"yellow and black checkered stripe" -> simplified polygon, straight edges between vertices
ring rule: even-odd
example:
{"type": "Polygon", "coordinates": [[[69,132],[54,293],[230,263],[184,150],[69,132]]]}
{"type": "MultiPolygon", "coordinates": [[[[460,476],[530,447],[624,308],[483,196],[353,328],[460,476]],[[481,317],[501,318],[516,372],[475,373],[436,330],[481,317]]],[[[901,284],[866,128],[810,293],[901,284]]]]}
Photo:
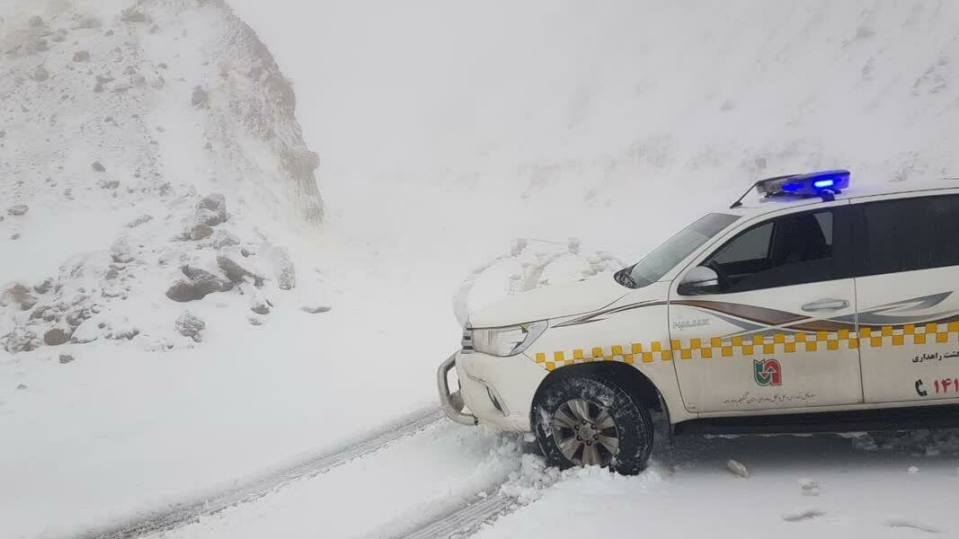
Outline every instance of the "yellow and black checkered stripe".
{"type": "Polygon", "coordinates": [[[789,354],[799,352],[811,353],[863,347],[878,348],[889,346],[922,345],[937,343],[959,342],[959,321],[955,322],[897,326],[861,327],[859,333],[848,330],[737,336],[722,338],[658,341],[603,347],[579,348],[568,351],[539,352],[535,354],[535,361],[551,371],[561,367],[582,363],[601,361],[618,361],[630,364],[660,361],[703,359],[779,354],[789,354]]]}

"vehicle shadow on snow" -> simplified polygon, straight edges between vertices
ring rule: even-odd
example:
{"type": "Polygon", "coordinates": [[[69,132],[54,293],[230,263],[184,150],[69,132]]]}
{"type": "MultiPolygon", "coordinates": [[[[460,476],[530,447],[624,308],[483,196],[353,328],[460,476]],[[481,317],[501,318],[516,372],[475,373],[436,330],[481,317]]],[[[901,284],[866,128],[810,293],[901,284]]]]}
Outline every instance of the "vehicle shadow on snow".
{"type": "Polygon", "coordinates": [[[959,429],[920,430],[914,431],[840,434],[764,435],[725,436],[695,435],[677,436],[670,439],[662,429],[658,429],[653,458],[656,463],[668,469],[684,468],[704,464],[712,466],[717,462],[724,463],[731,459],[745,464],[749,472],[802,470],[812,468],[840,468],[854,465],[899,466],[915,462],[917,458],[934,462],[938,458],[954,458],[959,456],[959,429]]]}

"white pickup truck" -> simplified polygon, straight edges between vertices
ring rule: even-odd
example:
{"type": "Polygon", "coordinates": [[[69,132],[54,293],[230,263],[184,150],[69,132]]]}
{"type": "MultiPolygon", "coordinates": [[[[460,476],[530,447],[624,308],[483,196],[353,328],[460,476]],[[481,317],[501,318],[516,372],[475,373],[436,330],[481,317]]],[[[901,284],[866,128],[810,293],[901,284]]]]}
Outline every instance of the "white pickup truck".
{"type": "Polygon", "coordinates": [[[959,192],[959,182],[944,180],[929,184],[888,184],[885,189],[850,189],[848,171],[829,171],[772,178],[755,183],[759,201],[742,203],[752,189],[730,207],[701,217],[634,265],[608,277],[530,291],[471,314],[463,333],[462,348],[442,364],[437,375],[441,401],[449,418],[469,426],[481,422],[512,431],[534,432],[551,465],[598,465],[628,474],[643,470],[651,452],[653,431],[650,410],[662,413],[674,433],[754,433],[829,432],[959,426],[959,192]],[[450,371],[455,369],[460,390],[450,391],[450,371]]]}

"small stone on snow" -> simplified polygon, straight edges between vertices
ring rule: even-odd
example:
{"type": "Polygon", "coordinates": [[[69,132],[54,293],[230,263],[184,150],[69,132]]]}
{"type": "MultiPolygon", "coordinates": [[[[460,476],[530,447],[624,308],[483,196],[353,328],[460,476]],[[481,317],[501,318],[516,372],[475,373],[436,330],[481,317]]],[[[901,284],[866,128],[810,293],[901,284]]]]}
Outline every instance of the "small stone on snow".
{"type": "Polygon", "coordinates": [[[296,277],[294,265],[288,251],[284,248],[280,247],[272,250],[272,258],[274,269],[274,274],[276,278],[278,286],[281,290],[292,290],[296,284],[296,277]]]}
{"type": "Polygon", "coordinates": [[[22,216],[26,214],[29,210],[28,206],[24,204],[19,204],[10,207],[7,209],[7,213],[12,216],[22,216]]]}
{"type": "Polygon", "coordinates": [[[209,92],[198,86],[194,88],[193,93],[191,98],[191,102],[192,106],[199,108],[209,108],[209,92]]]}
{"type": "Polygon", "coordinates": [[[197,316],[189,312],[184,312],[175,320],[175,326],[180,335],[191,338],[198,343],[202,338],[201,333],[206,327],[205,322],[197,316]]]}
{"type": "Polygon", "coordinates": [[[211,226],[204,223],[200,223],[195,226],[190,230],[189,235],[189,239],[196,241],[204,239],[213,235],[214,230],[211,226]]]}
{"type": "Polygon", "coordinates": [[[134,258],[130,251],[129,243],[126,237],[121,237],[114,242],[111,246],[111,256],[113,261],[117,263],[127,263],[132,262],[134,258]]]}
{"type": "Polygon", "coordinates": [[[49,73],[43,66],[39,66],[33,71],[32,78],[37,81],[40,82],[47,80],[49,77],[49,73]]]}
{"type": "Polygon", "coordinates": [[[818,483],[811,479],[800,479],[799,484],[801,491],[804,496],[817,496],[820,494],[819,487],[818,483]]]}
{"type": "Polygon", "coordinates": [[[225,197],[221,194],[212,194],[198,201],[196,209],[196,215],[197,221],[211,226],[215,226],[224,222],[228,219],[225,197]]]}
{"type": "Polygon", "coordinates": [[[729,472],[738,477],[743,478],[748,478],[749,474],[747,468],[742,464],[737,461],[731,459],[727,461],[726,467],[729,472]]]}
{"type": "Polygon", "coordinates": [[[216,257],[218,266],[233,283],[242,283],[246,277],[252,278],[256,287],[262,286],[264,278],[236,261],[233,257],[226,255],[219,255],[216,257]]]}
{"type": "Polygon", "coordinates": [[[74,356],[67,354],[60,354],[59,357],[59,363],[62,364],[66,364],[70,363],[74,361],[74,356]]]}

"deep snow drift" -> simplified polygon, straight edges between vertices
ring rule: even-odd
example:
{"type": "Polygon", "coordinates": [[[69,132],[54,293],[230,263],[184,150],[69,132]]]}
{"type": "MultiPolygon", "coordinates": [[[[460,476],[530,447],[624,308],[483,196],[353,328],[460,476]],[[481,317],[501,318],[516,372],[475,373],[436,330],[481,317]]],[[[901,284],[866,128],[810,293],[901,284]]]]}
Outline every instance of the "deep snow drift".
{"type": "MultiPolygon", "coordinates": [[[[236,0],[231,4],[269,47],[269,51],[218,1],[15,1],[0,7],[0,286],[18,284],[0,309],[0,357],[0,537],[66,536],[227,487],[357,436],[373,426],[435,402],[434,368],[459,343],[459,318],[478,305],[529,287],[598,275],[634,259],[708,208],[728,203],[757,177],[838,166],[852,168],[854,182],[908,181],[955,172],[959,76],[956,71],[958,7],[950,3],[857,1],[607,2],[597,6],[571,0],[514,2],[325,2],[236,0]],[[179,280],[175,296],[213,291],[198,301],[176,302],[166,295],[179,280]],[[54,346],[42,341],[56,327],[72,342],[54,346]]],[[[184,537],[270,533],[362,535],[423,514],[432,501],[455,498],[526,464],[510,488],[519,498],[543,498],[488,532],[497,537],[536,532],[549,515],[563,514],[549,535],[559,537],[587,518],[565,508],[579,503],[614,526],[630,514],[662,516],[662,532],[699,533],[710,528],[669,509],[695,498],[705,506],[729,497],[762,507],[766,520],[743,524],[742,534],[822,532],[922,533],[923,526],[951,534],[955,451],[922,441],[872,461],[843,439],[797,445],[796,465],[787,465],[789,442],[709,442],[682,460],[663,461],[639,479],[613,479],[589,472],[565,476],[555,489],[526,488],[556,480],[488,433],[448,425],[391,452],[242,509],[182,531],[184,537]],[[805,500],[797,480],[814,479],[841,511],[805,500]],[[331,502],[363,501],[373,489],[381,501],[375,518],[331,502]],[[730,490],[725,463],[739,457],[754,474],[730,490]],[[892,511],[901,481],[909,499],[923,499],[923,509],[892,511]],[[886,489],[874,508],[854,500],[875,489],[886,489]],[[435,465],[405,469],[413,459],[435,465]]]]}

